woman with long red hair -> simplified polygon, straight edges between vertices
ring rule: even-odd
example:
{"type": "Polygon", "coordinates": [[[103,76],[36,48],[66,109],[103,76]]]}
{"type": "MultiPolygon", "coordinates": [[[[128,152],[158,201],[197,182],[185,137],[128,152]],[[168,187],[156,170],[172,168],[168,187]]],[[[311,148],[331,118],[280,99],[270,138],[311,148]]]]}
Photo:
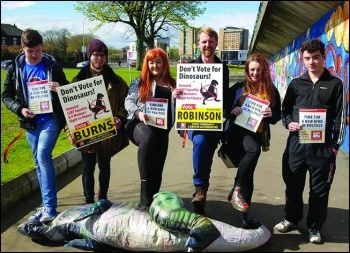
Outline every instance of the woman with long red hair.
{"type": "Polygon", "coordinates": [[[168,149],[169,137],[169,133],[174,123],[174,99],[183,92],[181,89],[176,89],[176,80],[171,76],[168,59],[166,53],[160,48],[155,48],[147,51],[143,61],[141,75],[131,82],[127,96],[125,100],[125,107],[128,112],[128,123],[126,127],[127,133],[130,141],[138,147],[137,159],[141,181],[140,202],[140,206],[149,207],[153,199],[153,195],[158,192],[161,186],[163,169],[168,149]],[[158,98],[167,99],[166,127],[162,128],[157,127],[150,124],[150,117],[146,111],[146,102],[147,98],[158,98]]]}
{"type": "Polygon", "coordinates": [[[256,228],[261,223],[248,217],[254,186],[253,181],[254,173],[261,151],[269,151],[270,131],[270,124],[276,124],[281,118],[281,105],[280,96],[277,89],[273,84],[268,63],[264,55],[257,53],[253,53],[248,58],[245,64],[245,80],[234,84],[229,90],[227,108],[224,109],[225,117],[230,119],[230,122],[234,122],[235,118],[243,112],[242,107],[244,101],[248,95],[253,95],[270,103],[267,108],[263,108],[260,112],[264,117],[257,128],[256,132],[237,125],[233,123],[230,128],[230,133],[227,141],[229,147],[235,155],[238,167],[233,187],[228,196],[228,200],[236,210],[242,212],[242,228],[256,228]]]}

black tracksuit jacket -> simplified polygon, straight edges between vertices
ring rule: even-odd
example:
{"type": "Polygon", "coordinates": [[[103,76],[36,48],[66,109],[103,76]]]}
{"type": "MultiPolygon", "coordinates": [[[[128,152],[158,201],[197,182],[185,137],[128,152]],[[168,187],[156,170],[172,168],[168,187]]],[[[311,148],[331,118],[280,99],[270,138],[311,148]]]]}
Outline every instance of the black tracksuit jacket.
{"type": "MultiPolygon", "coordinates": [[[[341,79],[331,75],[326,68],[318,81],[314,85],[307,72],[306,73],[292,80],[289,85],[282,104],[282,118],[284,126],[288,129],[289,122],[299,122],[299,108],[308,109],[327,109],[326,118],[325,143],[326,145],[338,150],[340,145],[343,143],[345,134],[346,118],[345,88],[341,79]]],[[[290,134],[299,134],[295,133],[290,134]]]]}

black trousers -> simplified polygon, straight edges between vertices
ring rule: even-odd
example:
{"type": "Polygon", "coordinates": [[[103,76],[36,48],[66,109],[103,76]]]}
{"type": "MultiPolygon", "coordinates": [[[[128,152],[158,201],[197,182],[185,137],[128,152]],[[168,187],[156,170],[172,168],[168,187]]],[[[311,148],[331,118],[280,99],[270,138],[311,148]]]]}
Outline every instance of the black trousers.
{"type": "Polygon", "coordinates": [[[109,157],[100,157],[98,153],[86,153],[82,152],[82,163],[83,167],[82,176],[82,180],[84,195],[87,198],[94,198],[95,193],[94,189],[95,185],[94,173],[96,165],[96,160],[99,168],[99,185],[100,197],[107,198],[107,195],[109,187],[111,170],[110,164],[111,158],[109,157]]]}
{"type": "Polygon", "coordinates": [[[233,149],[238,155],[240,160],[237,171],[235,179],[234,185],[242,188],[242,193],[248,205],[250,205],[253,192],[254,188],[254,174],[261,152],[261,145],[262,133],[255,133],[239,126],[233,125],[231,131],[230,136],[228,141],[229,143],[229,147],[233,149]]]}
{"type": "Polygon", "coordinates": [[[159,192],[161,186],[163,170],[168,150],[169,138],[170,129],[166,130],[146,125],[138,119],[134,119],[126,125],[126,130],[130,141],[138,147],[137,159],[138,163],[140,177],[141,181],[145,182],[141,188],[141,197],[146,203],[140,204],[147,206],[149,201],[151,202],[155,193],[159,192]]]}
{"type": "Polygon", "coordinates": [[[327,217],[327,212],[329,193],[336,169],[335,157],[330,144],[316,143],[318,144],[300,144],[297,133],[290,133],[287,142],[285,151],[282,160],[282,175],[286,186],[285,195],[286,199],[285,212],[285,218],[289,221],[296,224],[303,218],[303,193],[305,185],[307,170],[309,173],[309,196],[308,200],[309,208],[306,220],[306,224],[308,228],[312,228],[320,230],[327,217]]]}

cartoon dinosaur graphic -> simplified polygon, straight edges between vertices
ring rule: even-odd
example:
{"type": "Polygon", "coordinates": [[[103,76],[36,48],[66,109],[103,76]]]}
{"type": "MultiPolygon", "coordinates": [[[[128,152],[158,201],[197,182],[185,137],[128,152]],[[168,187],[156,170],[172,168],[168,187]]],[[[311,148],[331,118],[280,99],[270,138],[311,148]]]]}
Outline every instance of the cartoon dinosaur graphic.
{"type": "Polygon", "coordinates": [[[106,110],[106,107],[103,99],[104,95],[98,92],[97,97],[94,108],[93,105],[92,107],[93,101],[91,104],[88,100],[89,108],[89,110],[94,113],[94,119],[97,119],[96,115],[100,113],[101,111],[105,112],[109,112],[109,110],[106,110]]]}
{"type": "Polygon", "coordinates": [[[203,98],[203,105],[207,104],[205,102],[205,101],[211,98],[213,98],[216,100],[214,101],[220,102],[220,100],[217,100],[217,96],[218,96],[216,92],[217,92],[216,85],[217,87],[218,83],[217,81],[213,79],[211,82],[210,87],[209,85],[208,90],[203,89],[202,84],[201,85],[200,93],[202,94],[203,98]]]}

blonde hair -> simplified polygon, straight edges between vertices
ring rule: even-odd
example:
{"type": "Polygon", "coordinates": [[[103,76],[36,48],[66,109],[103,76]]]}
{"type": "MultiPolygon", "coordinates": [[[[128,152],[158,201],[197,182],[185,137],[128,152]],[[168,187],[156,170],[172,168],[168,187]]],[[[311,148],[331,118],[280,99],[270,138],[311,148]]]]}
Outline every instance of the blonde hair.
{"type": "Polygon", "coordinates": [[[213,28],[209,27],[204,27],[200,29],[197,33],[197,41],[200,41],[200,35],[201,33],[205,33],[206,34],[210,36],[208,37],[214,37],[217,42],[218,40],[218,35],[217,33],[213,28]]]}

